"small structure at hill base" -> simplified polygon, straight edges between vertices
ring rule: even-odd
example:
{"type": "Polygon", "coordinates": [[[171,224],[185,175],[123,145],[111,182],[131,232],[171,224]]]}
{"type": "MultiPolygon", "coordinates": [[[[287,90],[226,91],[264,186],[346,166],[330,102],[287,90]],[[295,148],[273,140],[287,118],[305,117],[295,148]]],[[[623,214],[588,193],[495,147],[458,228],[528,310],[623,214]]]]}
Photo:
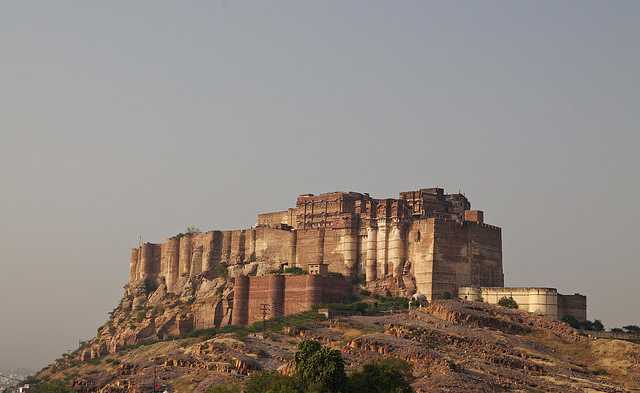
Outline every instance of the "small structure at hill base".
{"type": "Polygon", "coordinates": [[[563,295],[558,293],[557,289],[553,288],[511,287],[461,287],[458,291],[458,298],[464,300],[485,302],[491,304],[497,304],[503,298],[513,298],[518,305],[518,309],[549,318],[560,320],[566,316],[573,316],[579,321],[584,321],[587,319],[586,310],[586,296],[578,294],[570,295],[563,295]]]}

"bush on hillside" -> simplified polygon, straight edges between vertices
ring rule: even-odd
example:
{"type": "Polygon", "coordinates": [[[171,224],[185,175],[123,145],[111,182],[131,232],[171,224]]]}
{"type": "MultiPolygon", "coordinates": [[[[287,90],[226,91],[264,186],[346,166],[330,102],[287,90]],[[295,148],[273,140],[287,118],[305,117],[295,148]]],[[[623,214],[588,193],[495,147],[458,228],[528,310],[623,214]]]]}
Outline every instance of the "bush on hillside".
{"type": "Polygon", "coordinates": [[[295,377],[305,392],[311,391],[326,392],[344,392],[346,387],[347,378],[346,377],[344,360],[342,358],[340,351],[331,349],[321,345],[318,341],[306,340],[299,344],[298,349],[294,357],[296,370],[295,377]]]}
{"type": "Polygon", "coordinates": [[[23,382],[30,385],[29,393],[75,393],[75,391],[60,381],[52,381],[48,382],[42,381],[38,381],[30,379],[23,382]]]}
{"type": "Polygon", "coordinates": [[[282,375],[275,371],[265,371],[267,372],[253,373],[247,380],[244,387],[244,393],[301,393],[294,378],[282,375]]]}
{"type": "Polygon", "coordinates": [[[574,316],[570,315],[566,315],[560,320],[565,323],[576,329],[580,329],[581,328],[581,324],[580,323],[574,316]]]}
{"type": "Polygon", "coordinates": [[[589,320],[586,320],[582,322],[579,322],[579,328],[583,330],[592,331],[604,331],[604,326],[600,320],[594,320],[593,322],[589,320]]]}
{"type": "Polygon", "coordinates": [[[303,269],[299,267],[295,266],[293,267],[286,267],[283,272],[286,274],[297,275],[304,275],[308,273],[303,269]]]}
{"type": "Polygon", "coordinates": [[[205,393],[242,393],[241,387],[235,384],[217,384],[213,386],[212,386],[207,389],[205,393]]]}
{"type": "Polygon", "coordinates": [[[506,308],[514,309],[518,309],[518,305],[516,301],[511,297],[501,297],[503,298],[499,299],[498,304],[499,305],[506,308]]]}
{"type": "Polygon", "coordinates": [[[348,392],[353,393],[412,393],[413,389],[411,388],[410,381],[412,377],[411,370],[411,366],[406,362],[399,359],[385,359],[380,361],[366,364],[361,369],[350,376],[348,386],[348,392]]]}

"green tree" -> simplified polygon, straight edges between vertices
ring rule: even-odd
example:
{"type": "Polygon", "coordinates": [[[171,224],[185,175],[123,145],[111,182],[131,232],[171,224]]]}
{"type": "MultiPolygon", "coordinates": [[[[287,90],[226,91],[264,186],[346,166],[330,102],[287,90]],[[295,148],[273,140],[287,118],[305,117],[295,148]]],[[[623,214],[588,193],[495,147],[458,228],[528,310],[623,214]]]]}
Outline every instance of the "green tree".
{"type": "Polygon", "coordinates": [[[266,371],[268,372],[255,373],[250,376],[246,382],[244,388],[244,393],[301,393],[302,391],[298,389],[296,382],[294,378],[282,375],[274,371],[266,371]]]}
{"type": "Polygon", "coordinates": [[[339,393],[345,391],[347,378],[346,377],[344,362],[340,352],[323,346],[318,341],[306,340],[299,344],[298,349],[295,355],[296,379],[305,392],[324,392],[339,393]]]}
{"type": "Polygon", "coordinates": [[[602,331],[604,330],[604,326],[600,320],[594,320],[593,322],[589,320],[585,320],[585,321],[579,323],[580,327],[584,330],[595,331],[602,331]]]}
{"type": "Polygon", "coordinates": [[[566,315],[560,320],[565,323],[576,329],[580,329],[581,328],[581,324],[580,323],[574,316],[570,315],[566,315]]]}
{"type": "Polygon", "coordinates": [[[640,333],[640,327],[636,325],[626,325],[628,326],[623,326],[623,330],[624,328],[627,332],[634,333],[640,333]]]}
{"type": "Polygon", "coordinates": [[[498,304],[499,305],[503,307],[512,309],[516,309],[519,307],[518,306],[517,302],[512,298],[514,297],[501,297],[503,298],[499,299],[498,304]]]}
{"type": "Polygon", "coordinates": [[[596,319],[592,324],[592,329],[590,330],[597,331],[604,331],[605,329],[603,323],[599,320],[596,319]]]}
{"type": "Polygon", "coordinates": [[[412,393],[413,391],[410,382],[412,378],[411,367],[407,362],[399,359],[386,359],[377,362],[366,364],[361,369],[350,376],[348,386],[349,393],[412,393]]]}

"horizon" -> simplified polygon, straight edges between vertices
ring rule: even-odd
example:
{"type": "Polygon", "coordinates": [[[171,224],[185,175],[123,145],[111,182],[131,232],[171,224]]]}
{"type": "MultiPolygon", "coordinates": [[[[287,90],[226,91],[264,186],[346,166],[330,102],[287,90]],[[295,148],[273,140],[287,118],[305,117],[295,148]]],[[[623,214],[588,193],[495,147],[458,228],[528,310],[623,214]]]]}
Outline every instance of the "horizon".
{"type": "Polygon", "coordinates": [[[556,287],[560,293],[587,295],[588,320],[601,319],[607,328],[640,323],[640,303],[634,295],[640,270],[636,223],[640,220],[638,169],[640,78],[640,54],[635,50],[640,2],[584,3],[420,2],[392,3],[355,1],[337,4],[285,2],[269,5],[252,2],[222,1],[204,4],[114,3],[95,5],[64,1],[53,3],[10,2],[0,15],[0,43],[4,49],[0,93],[2,191],[0,209],[0,310],[4,316],[0,339],[0,369],[22,368],[37,370],[92,336],[121,297],[128,273],[129,252],[140,236],[157,242],[192,225],[203,230],[252,227],[257,214],[295,206],[296,195],[344,189],[365,192],[377,197],[396,197],[399,191],[439,186],[450,192],[464,190],[473,207],[484,211],[486,222],[501,228],[505,286],[556,287]]]}

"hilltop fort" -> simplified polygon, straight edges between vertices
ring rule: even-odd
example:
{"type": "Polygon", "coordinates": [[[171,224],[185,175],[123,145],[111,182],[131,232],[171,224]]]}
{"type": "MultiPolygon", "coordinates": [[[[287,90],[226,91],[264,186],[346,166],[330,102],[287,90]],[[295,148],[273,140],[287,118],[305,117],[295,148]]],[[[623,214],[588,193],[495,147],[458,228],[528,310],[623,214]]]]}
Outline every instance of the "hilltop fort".
{"type": "Polygon", "coordinates": [[[555,320],[570,314],[579,320],[586,320],[586,298],[581,295],[561,296],[554,288],[504,288],[501,228],[484,223],[484,211],[471,209],[471,203],[462,193],[446,194],[442,188],[424,188],[415,191],[399,192],[399,198],[376,199],[365,193],[335,192],[317,195],[305,194],[298,196],[295,206],[288,210],[258,214],[255,228],[221,231],[191,231],[171,237],[162,243],[142,243],[131,251],[129,278],[123,298],[107,323],[81,354],[81,359],[91,359],[152,338],[160,339],[182,336],[195,330],[250,324],[264,318],[270,319],[303,312],[321,304],[336,303],[352,298],[357,288],[376,295],[422,299],[426,302],[457,297],[461,299],[497,303],[504,296],[514,298],[521,309],[555,320]]]}
{"type": "Polygon", "coordinates": [[[368,284],[386,280],[388,289],[400,293],[405,290],[422,293],[428,300],[456,295],[459,287],[500,287],[504,284],[501,231],[498,227],[485,224],[482,211],[470,210],[470,202],[463,194],[445,194],[442,188],[430,188],[400,193],[400,198],[375,199],[366,194],[351,192],[337,192],[318,195],[307,194],[297,197],[296,207],[283,211],[258,214],[256,228],[178,235],[161,244],[146,243],[132,250],[130,274],[130,283],[140,279],[166,283],[168,292],[178,291],[189,277],[214,270],[217,265],[237,268],[257,268],[257,264],[266,264],[273,267],[299,267],[307,271],[310,265],[327,264],[329,272],[335,272],[349,278],[358,277],[368,284]]]}

